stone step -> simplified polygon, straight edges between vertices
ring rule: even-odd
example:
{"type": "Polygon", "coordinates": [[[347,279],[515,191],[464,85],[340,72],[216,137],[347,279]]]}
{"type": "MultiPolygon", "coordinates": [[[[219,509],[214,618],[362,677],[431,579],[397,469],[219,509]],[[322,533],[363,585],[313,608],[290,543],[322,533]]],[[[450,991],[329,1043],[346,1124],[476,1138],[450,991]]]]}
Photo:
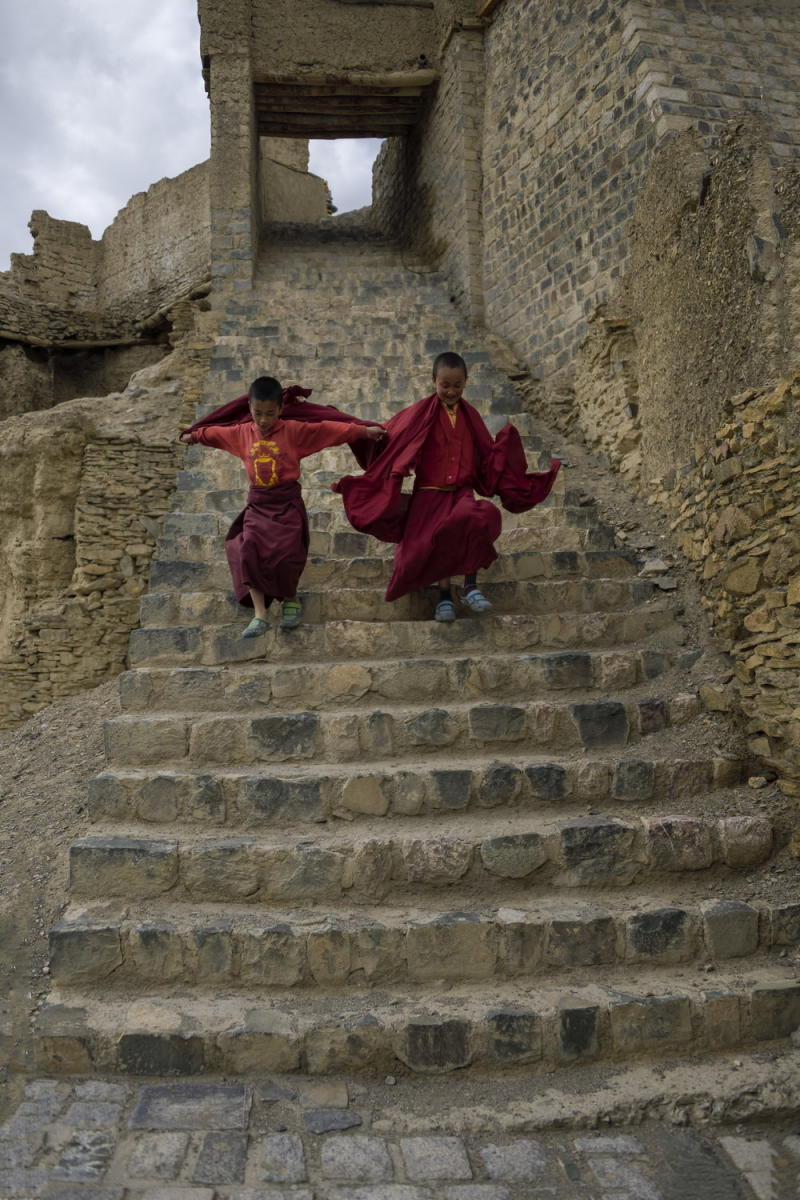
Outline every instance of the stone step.
{"type": "Polygon", "coordinates": [[[800,945],[798,905],[750,904],[736,900],[714,899],[688,906],[676,904],[669,897],[649,896],[645,906],[624,904],[601,892],[577,903],[550,899],[520,908],[483,908],[469,911],[382,907],[369,912],[262,909],[255,913],[242,904],[139,903],[131,906],[71,905],[49,935],[50,974],[57,986],[108,982],[112,986],[167,984],[245,989],[334,988],[364,993],[377,986],[547,978],[547,986],[569,988],[576,967],[582,982],[605,982],[606,969],[629,964],[652,966],[749,960],[760,951],[800,945]]]}
{"type": "Polygon", "coordinates": [[[543,700],[496,704],[467,701],[448,704],[446,708],[387,704],[383,711],[348,707],[335,712],[293,711],[249,717],[239,714],[174,713],[121,715],[105,724],[106,760],[112,765],[141,765],[190,763],[194,766],[291,762],[322,758],[332,762],[349,762],[392,757],[405,758],[457,750],[466,756],[519,743],[544,750],[624,748],[655,732],[693,720],[701,709],[697,697],[690,692],[666,700],[651,696],[626,701],[607,699],[578,702],[543,700]]]}
{"type": "Polygon", "coordinates": [[[375,837],[368,820],[346,828],[301,830],[299,838],[289,832],[217,838],[193,831],[172,838],[153,837],[149,830],[131,826],[127,837],[98,833],[75,841],[70,848],[70,888],[72,899],[148,899],[160,896],[175,901],[306,905],[327,902],[417,904],[446,887],[458,905],[474,903],[474,895],[516,907],[531,895],[549,895],[553,889],[624,888],[656,878],[677,877],[680,873],[742,868],[766,862],[773,850],[773,826],[766,816],[697,816],[666,812],[651,816],[598,814],[549,821],[525,811],[494,816],[488,833],[486,813],[451,814],[450,820],[425,827],[419,821],[397,822],[375,837]]]}
{"type": "Polygon", "coordinates": [[[139,989],[133,998],[120,997],[115,989],[55,988],[33,1019],[36,1068],[46,1074],[122,1073],[131,1075],[258,1074],[300,1070],[307,1074],[443,1074],[473,1066],[477,1072],[524,1069],[529,1076],[588,1062],[617,1062],[651,1056],[662,1059],[666,1051],[698,1053],[787,1039],[800,1022],[800,984],[791,968],[770,963],[760,968],[757,983],[737,970],[716,972],[712,983],[645,968],[609,968],[606,984],[574,985],[567,992],[508,982],[493,986],[488,997],[479,984],[454,986],[447,992],[407,988],[390,998],[338,996],[335,1006],[323,1005],[295,990],[280,996],[238,996],[199,988],[192,994],[139,989]]]}
{"type": "Polygon", "coordinates": [[[663,645],[679,646],[685,633],[674,621],[673,605],[661,600],[634,609],[603,612],[526,615],[491,613],[479,617],[467,616],[447,624],[429,620],[328,620],[320,624],[304,624],[292,631],[282,631],[273,623],[263,637],[243,639],[241,633],[250,614],[230,596],[212,592],[168,592],[145,595],[141,608],[143,627],[132,631],[128,655],[130,666],[167,664],[192,666],[251,661],[268,657],[270,661],[289,663],[312,661],[433,655],[444,652],[526,652],[535,648],[552,649],[612,648],[635,642],[649,648],[655,638],[663,645]]]}
{"type": "Polygon", "coordinates": [[[435,696],[438,701],[512,699],[565,691],[582,693],[632,687],[668,672],[675,662],[671,653],[654,650],[618,649],[602,651],[562,652],[411,658],[291,664],[264,661],[211,667],[140,667],[124,672],[119,679],[121,706],[125,712],[178,711],[182,708],[206,712],[286,710],[287,705],[299,705],[306,709],[337,711],[343,705],[374,708],[377,704],[418,701],[421,696],[435,696]]]}
{"type": "MultiPolygon", "coordinates": [[[[481,583],[494,586],[498,582],[543,582],[568,578],[591,579],[631,578],[638,569],[638,557],[634,551],[616,550],[580,552],[521,550],[501,553],[489,569],[481,574],[481,583]]],[[[201,575],[200,568],[206,568],[210,576],[219,577],[219,566],[227,572],[223,535],[215,532],[213,535],[189,534],[159,540],[161,570],[152,569],[154,591],[169,585],[169,574],[177,572],[181,587],[186,582],[185,573],[188,565],[189,580],[196,585],[201,575]]],[[[340,590],[372,584],[385,588],[391,573],[391,559],[384,555],[351,558],[310,556],[302,577],[302,589],[328,585],[340,590]]],[[[229,586],[223,573],[221,588],[229,586]]]]}
{"type": "MultiPolygon", "coordinates": [[[[88,808],[94,822],[242,829],[284,828],[342,820],[441,816],[447,820],[453,811],[572,811],[587,807],[668,803],[673,807],[701,795],[740,816],[737,796],[730,791],[749,777],[751,765],[745,760],[715,757],[636,757],[612,753],[566,758],[525,755],[448,761],[408,760],[402,764],[374,761],[365,772],[360,765],[317,762],[294,767],[283,763],[266,774],[261,768],[217,767],[211,772],[157,766],[152,769],[108,769],[89,782],[88,808]]],[[[657,735],[641,748],[658,753],[657,735]]]]}
{"type": "MultiPolygon", "coordinates": [[[[610,579],[517,580],[495,581],[488,572],[481,580],[482,590],[500,615],[522,612],[532,615],[607,613],[645,605],[655,597],[651,580],[636,578],[610,579]]],[[[390,573],[388,569],[380,586],[326,587],[323,583],[314,588],[301,579],[299,594],[303,606],[302,625],[347,619],[352,621],[371,622],[425,621],[433,619],[436,597],[434,588],[407,595],[391,602],[384,599],[390,573]]],[[[226,593],[231,588],[227,563],[163,562],[152,564],[150,585],[152,591],[204,590],[226,593]]],[[[456,598],[457,611],[464,620],[479,620],[487,614],[473,614],[456,598]]]]}

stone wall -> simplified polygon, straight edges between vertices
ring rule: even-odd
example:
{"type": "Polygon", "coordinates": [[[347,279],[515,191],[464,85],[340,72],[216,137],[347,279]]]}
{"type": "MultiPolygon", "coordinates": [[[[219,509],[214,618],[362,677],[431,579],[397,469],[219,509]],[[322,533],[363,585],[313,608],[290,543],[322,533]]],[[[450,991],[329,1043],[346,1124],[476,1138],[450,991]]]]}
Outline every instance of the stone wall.
{"type": "Polygon", "coordinates": [[[188,293],[207,277],[209,269],[209,246],[210,226],[208,180],[208,164],[203,162],[175,178],[162,180],[132,198],[104,233],[100,242],[97,276],[97,298],[100,311],[110,317],[117,328],[130,329],[139,321],[188,293]]]}
{"type": "Polygon", "coordinates": [[[779,775],[783,790],[800,796],[800,534],[800,405],[800,164],[775,160],[770,149],[771,132],[755,117],[722,133],[713,151],[695,134],[681,134],[660,150],[637,202],[628,272],[615,297],[596,314],[576,361],[574,391],[540,389],[540,413],[566,431],[579,434],[667,512],[678,547],[697,572],[702,602],[733,665],[729,689],[706,697],[710,706],[737,711],[745,719],[752,749],[779,775]]]}
{"type": "Polygon", "coordinates": [[[14,416],[0,424],[0,577],[4,581],[0,601],[0,726],[6,726],[57,699],[95,685],[124,669],[129,632],[138,622],[138,596],[143,592],[162,517],[168,511],[183,450],[175,441],[178,429],[188,422],[203,391],[210,358],[212,316],[184,302],[170,311],[174,352],[136,375],[124,392],[100,400],[73,400],[49,412],[14,416]]]}
{"type": "Polygon", "coordinates": [[[669,513],[676,541],[698,573],[703,601],[717,633],[735,663],[727,691],[705,690],[703,697],[709,709],[740,711],[745,717],[750,749],[777,772],[782,791],[800,797],[800,463],[800,372],[768,391],[747,390],[724,403],[724,422],[712,437],[702,457],[656,482],[652,499],[669,513]]]}
{"type": "Polygon", "coordinates": [[[263,222],[275,222],[316,223],[328,216],[328,190],[325,181],[318,176],[308,172],[262,156],[260,177],[261,187],[261,218],[263,222]]]}

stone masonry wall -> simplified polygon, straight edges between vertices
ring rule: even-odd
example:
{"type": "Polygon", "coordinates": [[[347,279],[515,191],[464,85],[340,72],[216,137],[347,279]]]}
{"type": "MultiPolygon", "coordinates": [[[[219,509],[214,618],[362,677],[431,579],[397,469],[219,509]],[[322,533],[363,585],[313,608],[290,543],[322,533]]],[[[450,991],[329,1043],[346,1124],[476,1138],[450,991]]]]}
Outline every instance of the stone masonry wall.
{"type": "Polygon", "coordinates": [[[726,401],[724,424],[715,432],[703,457],[655,482],[652,500],[666,509],[678,544],[697,571],[708,613],[735,666],[725,692],[707,690],[703,696],[708,708],[743,712],[751,751],[777,771],[781,788],[790,795],[800,795],[800,372],[767,391],[748,390],[726,401]]]}
{"type": "Polygon", "coordinates": [[[73,341],[101,341],[130,336],[138,323],[186,293],[209,275],[208,164],[203,163],[173,179],[165,179],[133,197],[97,242],[85,225],[56,219],[39,210],[32,214],[30,227],[34,240],[33,254],[12,254],[10,271],[0,273],[0,336],[39,345],[73,341]]]}
{"type": "Polygon", "coordinates": [[[733,113],[757,109],[773,123],[772,153],[792,156],[800,147],[800,94],[791,82],[800,62],[800,11],[792,0],[776,0],[755,10],[741,0],[665,0],[660,4],[630,0],[603,0],[594,7],[551,0],[505,0],[485,36],[487,106],[483,150],[483,207],[487,320],[541,377],[569,370],[590,314],[610,293],[627,262],[632,205],[656,146],[669,134],[695,125],[706,138],[716,138],[733,113]]]}
{"type": "Polygon", "coordinates": [[[61,697],[91,687],[124,669],[129,633],[138,621],[138,606],[163,515],[168,511],[183,451],[175,442],[178,429],[188,423],[203,392],[210,356],[210,316],[185,301],[170,312],[174,350],[168,357],[138,373],[123,393],[99,400],[74,400],[49,412],[14,416],[0,425],[0,579],[0,727],[7,726],[61,697]]]}

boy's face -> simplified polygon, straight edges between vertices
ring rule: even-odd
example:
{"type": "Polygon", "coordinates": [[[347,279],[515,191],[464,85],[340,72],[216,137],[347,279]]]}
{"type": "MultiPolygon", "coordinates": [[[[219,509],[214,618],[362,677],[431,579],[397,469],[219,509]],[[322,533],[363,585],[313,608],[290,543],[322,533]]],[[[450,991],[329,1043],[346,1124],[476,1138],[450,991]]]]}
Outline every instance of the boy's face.
{"type": "Polygon", "coordinates": [[[252,418],[262,436],[268,434],[280,416],[281,406],[280,399],[256,399],[249,402],[249,406],[252,418]]]}
{"type": "Polygon", "coordinates": [[[462,397],[466,382],[466,376],[464,370],[460,367],[452,367],[440,366],[434,378],[434,383],[438,397],[447,407],[454,407],[462,397]]]}

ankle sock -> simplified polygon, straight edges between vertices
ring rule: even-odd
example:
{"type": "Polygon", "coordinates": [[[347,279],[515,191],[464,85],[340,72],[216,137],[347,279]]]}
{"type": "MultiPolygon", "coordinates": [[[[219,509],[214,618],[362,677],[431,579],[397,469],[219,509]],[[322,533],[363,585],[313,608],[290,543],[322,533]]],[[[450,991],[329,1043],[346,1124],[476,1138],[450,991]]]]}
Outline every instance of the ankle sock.
{"type": "Polygon", "coordinates": [[[477,573],[472,573],[464,576],[464,593],[467,593],[477,587],[477,573]]]}
{"type": "Polygon", "coordinates": [[[451,601],[452,603],[453,598],[451,588],[447,587],[448,588],[439,588],[439,602],[446,601],[451,601]]]}

